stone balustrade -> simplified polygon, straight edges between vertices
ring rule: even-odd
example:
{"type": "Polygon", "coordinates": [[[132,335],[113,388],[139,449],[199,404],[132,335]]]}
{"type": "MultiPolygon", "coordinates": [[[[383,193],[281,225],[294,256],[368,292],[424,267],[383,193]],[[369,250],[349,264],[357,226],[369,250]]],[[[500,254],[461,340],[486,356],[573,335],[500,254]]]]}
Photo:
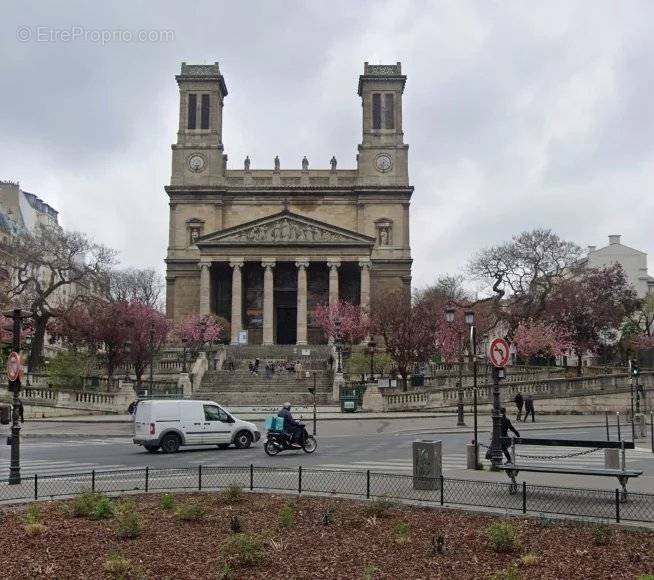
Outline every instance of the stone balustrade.
{"type": "MultiPolygon", "coordinates": [[[[502,402],[510,403],[518,392],[524,395],[532,394],[536,400],[613,394],[630,392],[629,379],[628,374],[610,374],[612,375],[585,377],[537,379],[508,382],[504,381],[500,384],[500,397],[502,402]]],[[[369,387],[364,398],[364,406],[367,410],[365,399],[368,398],[375,407],[368,410],[387,411],[396,411],[445,408],[455,407],[459,399],[459,389],[450,387],[438,388],[427,386],[404,391],[400,388],[380,388],[376,387],[369,387]]],[[[491,404],[493,385],[489,383],[478,384],[477,391],[479,405],[491,404]]],[[[641,374],[639,382],[646,391],[654,387],[654,371],[641,374]]],[[[474,388],[465,384],[462,389],[464,405],[472,405],[474,397],[474,388]]]]}

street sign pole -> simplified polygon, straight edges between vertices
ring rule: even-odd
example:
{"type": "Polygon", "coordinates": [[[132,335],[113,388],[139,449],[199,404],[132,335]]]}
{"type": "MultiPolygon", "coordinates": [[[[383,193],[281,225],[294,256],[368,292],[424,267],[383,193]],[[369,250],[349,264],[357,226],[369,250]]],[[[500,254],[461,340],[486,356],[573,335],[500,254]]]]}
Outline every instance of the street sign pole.
{"type": "MultiPolygon", "coordinates": [[[[20,376],[20,371],[13,381],[12,379],[9,383],[13,391],[11,439],[9,485],[16,485],[21,483],[20,462],[20,409],[20,405],[19,394],[21,385],[20,376]]],[[[13,349],[15,353],[20,353],[21,312],[18,308],[13,311],[13,349]]]]}
{"type": "Polygon", "coordinates": [[[489,360],[494,366],[492,375],[493,379],[493,399],[492,422],[491,459],[492,467],[496,469],[502,462],[501,432],[500,391],[500,380],[505,377],[505,367],[508,363],[510,354],[510,347],[507,341],[501,338],[497,338],[491,342],[489,354],[489,360]]]}

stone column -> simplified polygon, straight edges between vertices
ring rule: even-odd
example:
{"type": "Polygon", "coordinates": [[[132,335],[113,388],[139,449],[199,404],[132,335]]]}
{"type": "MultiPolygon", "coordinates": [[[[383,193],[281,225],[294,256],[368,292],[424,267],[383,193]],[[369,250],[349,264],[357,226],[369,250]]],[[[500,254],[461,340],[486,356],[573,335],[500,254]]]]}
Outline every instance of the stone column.
{"type": "Polygon", "coordinates": [[[360,306],[366,310],[370,310],[370,273],[371,263],[368,258],[363,258],[359,260],[359,265],[361,269],[360,288],[360,306]]]}
{"type": "Polygon", "coordinates": [[[330,306],[337,303],[339,298],[339,291],[338,268],[340,267],[341,263],[339,259],[332,259],[327,262],[329,269],[329,304],[330,306]]]}
{"type": "Polygon", "coordinates": [[[200,315],[210,314],[210,267],[211,263],[206,261],[202,261],[199,263],[200,273],[200,285],[199,308],[200,315]]]}
{"type": "Polygon", "coordinates": [[[242,274],[241,269],[244,263],[242,259],[238,260],[231,259],[229,264],[232,268],[232,288],[231,325],[231,344],[238,344],[239,331],[242,330],[242,274]]]}
{"type": "Polygon", "coordinates": [[[264,288],[263,311],[263,345],[272,345],[274,336],[273,327],[273,322],[274,312],[273,308],[274,290],[273,268],[275,265],[275,258],[262,260],[261,264],[264,269],[264,288]]]}
{"type": "Polygon", "coordinates": [[[298,345],[307,345],[307,269],[310,261],[306,258],[298,258],[295,263],[298,269],[297,292],[297,334],[296,341],[298,345]]]}

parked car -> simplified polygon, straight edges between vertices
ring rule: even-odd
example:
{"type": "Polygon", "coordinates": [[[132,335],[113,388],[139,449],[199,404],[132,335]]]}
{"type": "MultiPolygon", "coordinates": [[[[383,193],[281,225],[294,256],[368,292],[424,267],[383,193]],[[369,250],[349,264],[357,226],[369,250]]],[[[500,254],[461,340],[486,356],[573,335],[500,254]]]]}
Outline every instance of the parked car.
{"type": "Polygon", "coordinates": [[[165,453],[176,453],[181,446],[208,445],[216,445],[220,448],[226,448],[233,444],[240,449],[248,448],[254,442],[259,441],[261,435],[255,424],[238,419],[213,401],[189,400],[142,400],[136,407],[134,418],[134,431],[133,442],[144,447],[148,451],[154,453],[160,449],[165,453]]]}

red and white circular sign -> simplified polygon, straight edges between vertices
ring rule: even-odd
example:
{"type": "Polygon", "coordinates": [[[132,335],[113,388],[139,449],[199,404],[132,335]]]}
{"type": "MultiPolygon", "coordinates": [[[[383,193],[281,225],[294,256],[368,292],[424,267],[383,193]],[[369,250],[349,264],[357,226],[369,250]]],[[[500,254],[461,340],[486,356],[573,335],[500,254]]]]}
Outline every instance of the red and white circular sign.
{"type": "Polygon", "coordinates": [[[6,367],[6,374],[9,381],[14,381],[20,378],[22,374],[22,362],[19,354],[15,352],[11,352],[7,358],[6,367]]]}
{"type": "Polygon", "coordinates": [[[496,368],[503,368],[508,364],[510,353],[510,348],[508,342],[502,338],[496,338],[491,343],[489,353],[489,360],[496,368]]]}

